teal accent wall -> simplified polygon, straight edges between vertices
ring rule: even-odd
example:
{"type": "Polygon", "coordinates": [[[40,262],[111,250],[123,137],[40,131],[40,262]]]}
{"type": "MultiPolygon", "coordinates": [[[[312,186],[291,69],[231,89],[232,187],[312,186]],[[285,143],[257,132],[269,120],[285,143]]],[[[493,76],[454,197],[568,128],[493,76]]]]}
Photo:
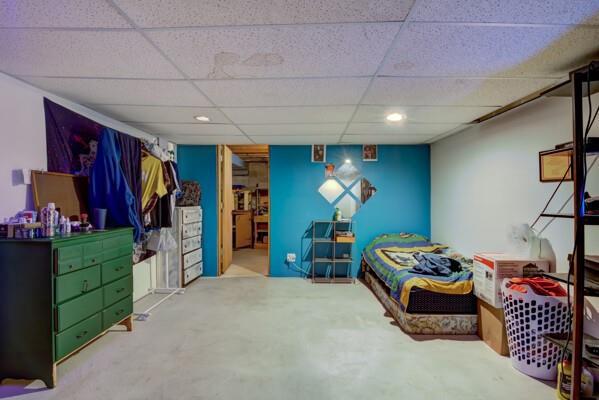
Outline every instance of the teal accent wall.
{"type": "Polygon", "coordinates": [[[180,176],[182,180],[194,180],[200,183],[201,189],[201,205],[203,209],[203,244],[204,276],[217,276],[218,248],[218,226],[217,203],[218,199],[217,184],[217,151],[216,146],[212,145],[203,146],[191,145],[179,145],[177,148],[177,157],[180,176]]]}
{"type": "MultiPolygon", "coordinates": [[[[339,166],[348,158],[364,176],[377,188],[377,192],[354,216],[356,235],[356,242],[353,248],[352,276],[357,274],[362,249],[379,234],[391,232],[412,232],[430,236],[430,153],[428,145],[403,146],[397,145],[382,145],[378,147],[378,162],[363,162],[361,158],[362,145],[327,146],[327,161],[339,166]]],[[[285,263],[286,253],[296,253],[298,257],[297,267],[307,270],[311,267],[310,227],[313,219],[331,219],[335,208],[319,194],[318,189],[324,181],[324,163],[311,163],[311,146],[270,146],[271,243],[270,258],[272,277],[297,277],[303,274],[285,263]]],[[[196,179],[202,187],[202,205],[204,212],[203,240],[205,276],[217,276],[217,195],[216,146],[179,145],[178,150],[178,164],[182,179],[196,179]]]]}
{"type": "MultiPolygon", "coordinates": [[[[362,145],[327,146],[327,161],[339,166],[349,158],[357,169],[377,188],[377,192],[354,216],[356,240],[353,250],[352,275],[357,275],[362,249],[379,234],[393,232],[412,232],[430,236],[430,150],[428,145],[403,146],[395,145],[382,145],[378,147],[378,162],[363,162],[361,155],[362,145]]],[[[324,181],[324,163],[311,163],[311,146],[270,146],[271,231],[271,276],[281,277],[302,276],[301,272],[285,263],[286,253],[297,253],[297,266],[304,270],[310,270],[311,254],[311,221],[317,219],[331,219],[335,208],[319,194],[318,189],[324,181]]]]}

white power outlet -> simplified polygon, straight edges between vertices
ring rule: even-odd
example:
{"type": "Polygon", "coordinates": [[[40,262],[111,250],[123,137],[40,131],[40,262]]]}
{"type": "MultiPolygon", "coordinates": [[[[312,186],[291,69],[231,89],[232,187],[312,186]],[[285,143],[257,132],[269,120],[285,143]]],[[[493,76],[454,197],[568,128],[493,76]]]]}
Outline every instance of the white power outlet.
{"type": "Polygon", "coordinates": [[[296,261],[296,254],[294,253],[287,253],[286,261],[289,263],[295,263],[296,261]]]}

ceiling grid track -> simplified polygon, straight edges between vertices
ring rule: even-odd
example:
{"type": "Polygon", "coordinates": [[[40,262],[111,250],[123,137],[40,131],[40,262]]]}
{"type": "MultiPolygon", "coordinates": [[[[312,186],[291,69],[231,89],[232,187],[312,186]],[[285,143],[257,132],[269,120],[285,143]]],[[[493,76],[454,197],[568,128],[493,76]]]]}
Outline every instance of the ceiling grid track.
{"type": "Polygon", "coordinates": [[[134,127],[182,144],[238,143],[299,144],[323,143],[430,144],[509,110],[510,106],[564,79],[568,71],[599,55],[599,2],[581,2],[574,6],[558,0],[540,4],[534,0],[515,0],[509,9],[496,2],[481,2],[474,0],[379,0],[372,2],[337,0],[316,0],[308,2],[254,0],[251,14],[242,2],[231,2],[224,9],[219,1],[153,0],[101,0],[76,8],[42,2],[31,8],[27,2],[16,2],[12,14],[0,13],[0,32],[6,40],[0,42],[0,70],[25,83],[74,102],[134,127]],[[386,117],[393,112],[405,116],[400,123],[389,122],[386,117]],[[204,123],[194,120],[206,115],[204,123]]]}
{"type": "Polygon", "coordinates": [[[147,35],[144,30],[137,25],[113,0],[106,0],[132,27],[135,31],[142,35],[147,42],[168,62],[183,76],[185,81],[192,85],[201,95],[205,97],[208,102],[219,112],[237,129],[249,140],[251,144],[255,144],[254,140],[242,129],[222,111],[220,107],[199,88],[193,81],[171,58],[166,55],[164,51],[153,42],[147,35]]]}
{"type": "Polygon", "coordinates": [[[338,144],[342,144],[344,136],[345,136],[356,115],[366,96],[390,55],[392,50],[399,41],[401,34],[409,24],[411,15],[418,1],[419,0],[415,0],[412,4],[407,14],[390,44],[385,53],[375,72],[370,79],[366,88],[357,103],[354,110],[349,119],[339,139],[338,144]]]}

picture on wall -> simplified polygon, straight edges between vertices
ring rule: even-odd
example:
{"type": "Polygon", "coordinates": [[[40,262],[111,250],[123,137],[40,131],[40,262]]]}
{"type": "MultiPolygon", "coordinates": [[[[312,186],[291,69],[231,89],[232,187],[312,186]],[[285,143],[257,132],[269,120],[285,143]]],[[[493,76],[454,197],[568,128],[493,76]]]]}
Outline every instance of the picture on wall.
{"type": "Polygon", "coordinates": [[[316,145],[312,145],[312,162],[321,163],[322,163],[326,162],[326,145],[320,144],[316,145]]]}
{"type": "Polygon", "coordinates": [[[364,144],[363,147],[362,154],[363,152],[363,158],[362,156],[363,161],[378,161],[378,152],[377,145],[368,144],[364,144]]]}

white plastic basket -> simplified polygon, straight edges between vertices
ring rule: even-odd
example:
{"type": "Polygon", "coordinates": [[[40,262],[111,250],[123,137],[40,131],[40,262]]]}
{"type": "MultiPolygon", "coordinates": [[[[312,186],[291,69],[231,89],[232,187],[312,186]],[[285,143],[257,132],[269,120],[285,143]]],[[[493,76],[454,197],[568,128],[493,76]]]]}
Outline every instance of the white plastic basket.
{"type": "Polygon", "coordinates": [[[556,380],[557,366],[561,353],[561,348],[543,338],[542,333],[563,333],[568,331],[568,315],[567,298],[537,295],[530,287],[526,294],[508,288],[509,277],[502,281],[502,290],[503,306],[511,361],[514,368],[530,376],[544,380],[556,380]]]}

